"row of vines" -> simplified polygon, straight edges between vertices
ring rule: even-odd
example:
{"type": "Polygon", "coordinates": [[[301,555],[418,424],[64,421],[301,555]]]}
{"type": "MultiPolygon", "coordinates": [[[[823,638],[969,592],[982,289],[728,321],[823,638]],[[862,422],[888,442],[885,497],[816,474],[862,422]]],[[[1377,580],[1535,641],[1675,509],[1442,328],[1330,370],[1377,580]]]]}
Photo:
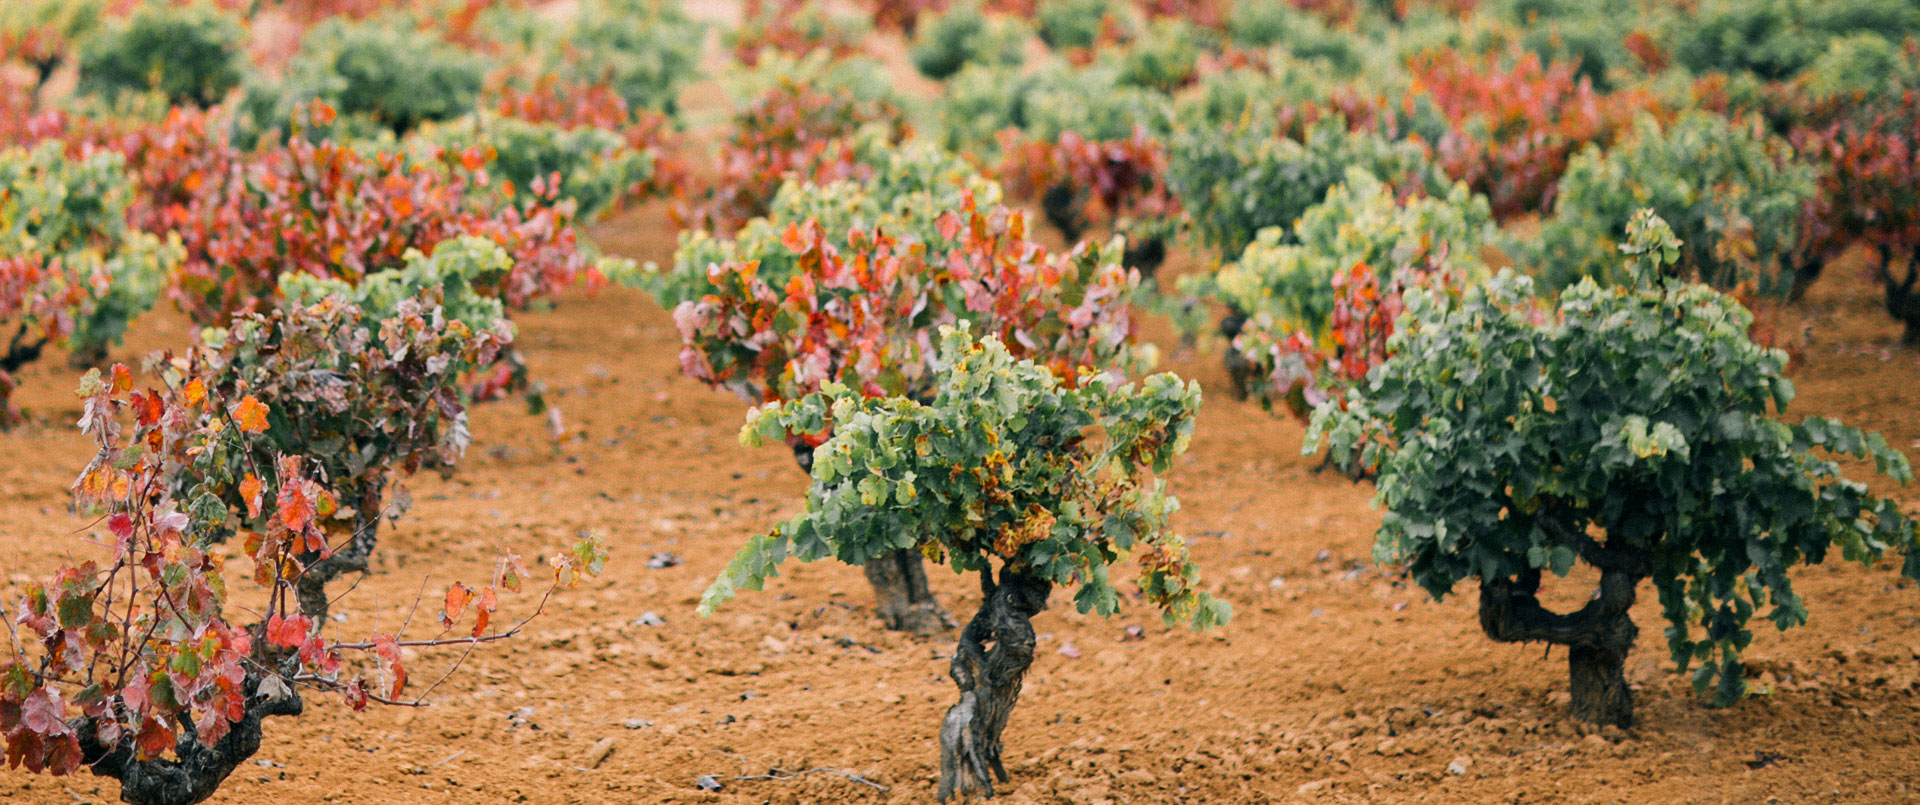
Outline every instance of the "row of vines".
{"type": "Polygon", "coordinates": [[[263,718],[299,714],[305,693],[339,693],[349,706],[424,704],[403,657],[508,639],[612,549],[593,536],[539,564],[506,552],[490,578],[450,584],[416,633],[335,634],[328,583],[366,569],[382,526],[406,515],[408,477],[459,470],[472,406],[513,397],[546,406],[515,345],[514,317],[614,283],[640,289],[673,315],[684,375],[742,398],[744,444],[784,443],[811,481],[802,512],[748,540],[699,603],[705,613],[769,582],[787,558],[862,565],[887,628],[960,638],[950,669],[961,696],[939,723],[941,800],[1007,783],[1000,742],[1034,653],[1033,621],[1058,586],[1079,611],[1110,615],[1132,600],[1200,630],[1228,624],[1233,607],[1210,593],[1174,524],[1178,502],[1160,476],[1190,446],[1200,386],[1155,369],[1159,349],[1139,338],[1142,316],[1171,315],[1188,344],[1220,348],[1237,397],[1310,424],[1304,451],[1375,487],[1385,510],[1376,557],[1439,598],[1475,581],[1488,638],[1568,645],[1574,719],[1625,726],[1634,716],[1624,671],[1640,582],[1656,587],[1675,664],[1715,706],[1736,704],[1756,614],[1786,629],[1808,619],[1788,570],[1834,557],[1869,563],[1897,553],[1920,579],[1920,529],[1900,504],[1841,474],[1847,456],[1904,483],[1909,460],[1879,437],[1818,417],[1788,420],[1794,340],[1768,324],[1846,253],[1862,250],[1912,348],[1920,334],[1920,9],[1891,0],[1633,0],[1613,5],[1556,0],[1076,0],[746,1],[738,24],[715,32],[670,0],[13,0],[0,17],[0,426],[39,425],[10,400],[22,369],[53,353],[69,358],[97,455],[72,482],[73,507],[94,534],[89,555],[8,604],[0,715],[9,766],[117,778],[129,803],[200,802],[259,747],[263,718]],[[643,264],[602,253],[583,226],[642,203],[681,229],[671,261],[643,264]],[[202,329],[168,351],[112,363],[132,320],[168,304],[202,329]],[[962,623],[928,591],[928,564],[978,575],[984,603],[962,623]],[[1600,571],[1599,590],[1576,612],[1548,612],[1537,594],[1579,563],[1600,571]],[[893,79],[873,43],[902,38],[922,91],[893,79]],[[237,539],[251,567],[225,569],[213,548],[237,539]],[[683,105],[687,88],[713,77],[720,102],[683,105]],[[726,55],[720,75],[699,74],[710,33],[726,55]],[[1177,253],[1199,256],[1200,269],[1162,272],[1177,253]]]}

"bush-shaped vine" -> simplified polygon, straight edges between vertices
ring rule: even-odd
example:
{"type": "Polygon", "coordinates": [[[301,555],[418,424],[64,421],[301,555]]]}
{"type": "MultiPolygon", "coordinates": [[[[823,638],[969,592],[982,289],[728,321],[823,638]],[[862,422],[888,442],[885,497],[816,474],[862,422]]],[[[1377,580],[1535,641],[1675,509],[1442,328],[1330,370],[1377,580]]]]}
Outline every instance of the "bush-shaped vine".
{"type": "Polygon", "coordinates": [[[26,88],[29,102],[35,99],[60,67],[69,62],[75,51],[75,44],[97,29],[105,12],[103,0],[14,0],[0,6],[0,63],[17,62],[32,70],[34,82],[26,88]]]}
{"type": "Polygon", "coordinates": [[[1104,36],[1119,29],[1128,10],[1111,0],[1039,0],[1035,12],[1035,20],[1039,35],[1043,42],[1055,50],[1090,49],[1104,36]]]}
{"type": "Polygon", "coordinates": [[[18,414],[9,401],[14,384],[13,373],[39,358],[48,343],[61,343],[72,349],[77,363],[93,363],[103,359],[107,349],[121,340],[130,321],[153,306],[169,273],[183,256],[177,238],[166,241],[128,227],[126,219],[131,193],[123,161],[117,153],[95,152],[82,157],[67,157],[58,143],[45,143],[33,150],[0,149],[0,324],[12,330],[0,354],[0,428],[17,422],[18,414]]]}
{"type": "Polygon", "coordinates": [[[814,465],[806,512],[747,545],[702,597],[701,610],[708,613],[742,589],[759,589],[789,555],[807,561],[831,557],[857,566],[901,549],[915,549],[962,572],[979,572],[987,599],[962,633],[950,672],[962,694],[941,725],[941,801],[957,790],[993,793],[992,780],[1009,781],[1001,759],[1001,739],[1035,650],[1031,619],[1045,607],[1052,587],[1077,584],[1076,609],[1108,616],[1118,610],[1121,593],[1110,579],[1113,566],[1130,554],[1138,564],[1140,591],[1171,623],[1186,621],[1201,629],[1228,621],[1232,608],[1198,589],[1198,571],[1167,521],[1178,504],[1148,472],[1163,472],[1188,445],[1200,396],[1198,386],[1162,373],[1125,386],[1096,375],[1073,387],[1043,365],[1016,359],[992,336],[977,342],[963,326],[943,330],[931,400],[870,396],[836,383],[813,395],[753,410],[741,435],[746,444],[835,424],[814,465]]]}
{"type": "MultiPolygon", "coordinates": [[[[1456,183],[1445,197],[1396,198],[1391,188],[1364,170],[1354,167],[1321,203],[1306,210],[1291,231],[1268,227],[1235,261],[1214,274],[1183,277],[1179,288],[1185,293],[1223,303],[1229,312],[1221,330],[1232,339],[1226,361],[1237,391],[1269,409],[1279,405],[1303,419],[1315,404],[1366,373],[1376,359],[1361,350],[1367,339],[1345,339],[1339,313],[1375,307],[1418,272],[1444,264],[1462,281],[1479,280],[1486,272],[1478,251],[1494,237],[1488,201],[1456,183]],[[1372,298],[1343,298],[1343,291],[1362,292],[1371,287],[1372,298]],[[1329,377],[1316,376],[1322,365],[1332,371],[1329,377]]],[[[1376,329],[1383,330],[1393,318],[1390,311],[1376,329]]]]}
{"type": "Polygon", "coordinates": [[[326,583],[345,572],[366,570],[382,515],[397,518],[408,506],[408,496],[394,481],[426,464],[448,471],[459,461],[470,438],[459,381],[472,372],[492,366],[514,340],[501,302],[476,291],[511,271],[512,259],[497,245],[478,237],[441,242],[431,256],[410,252],[403,267],[375,275],[357,284],[302,275],[285,280],[286,302],[263,316],[242,318],[226,329],[209,331],[200,359],[202,382],[219,393],[245,394],[265,406],[268,429],[217,450],[184,456],[175,481],[176,494],[197,518],[188,535],[201,542],[221,541],[237,531],[273,536],[273,522],[262,518],[260,500],[299,493],[256,473],[282,457],[293,457],[309,476],[326,479],[329,494],[354,512],[353,518],[319,524],[329,548],[298,553],[306,569],[295,584],[301,611],[319,621],[327,613],[326,583]]]}
{"type": "Polygon", "coordinates": [[[1809,199],[1801,225],[1796,279],[1804,284],[1819,274],[1823,265],[1857,242],[1870,246],[1872,265],[1884,287],[1886,311],[1904,323],[1903,343],[1920,347],[1920,218],[1920,162],[1914,158],[1920,143],[1920,90],[1905,90],[1893,102],[1858,106],[1845,119],[1823,128],[1795,131],[1793,140],[1802,153],[1817,161],[1819,188],[1809,199]]]}
{"type": "Polygon", "coordinates": [[[575,219],[587,222],[638,194],[653,176],[654,156],[651,151],[637,149],[618,132],[605,128],[532,122],[512,117],[484,117],[436,128],[428,138],[455,153],[482,146],[494,156],[486,165],[493,178],[510,183],[501,189],[526,213],[556,200],[573,202],[575,219]]]}
{"type": "Polygon", "coordinates": [[[1031,32],[1015,18],[1003,15],[987,15],[975,4],[962,3],[928,19],[917,31],[914,44],[910,54],[915,67],[921,74],[936,80],[948,79],[967,64],[976,63],[992,66],[1016,66],[1024,60],[1024,45],[1031,32]]]}
{"type": "Polygon", "coordinates": [[[1910,476],[1908,460],[1879,437],[1815,416],[1790,425],[1780,419],[1793,395],[1784,352],[1757,346],[1746,335],[1752,317],[1735,301],[1672,270],[1681,246],[1658,216],[1643,212],[1629,226],[1629,282],[1608,289],[1586,279],[1561,294],[1557,309],[1543,319],[1530,303],[1531,283],[1508,274],[1460,298],[1410,293],[1395,356],[1369,377],[1370,392],[1317,410],[1306,449],[1330,441],[1335,459],[1378,467],[1378,501],[1387,508],[1375,554],[1383,561],[1405,562],[1414,580],[1438,598],[1466,579],[1479,581],[1481,626],[1492,640],[1568,646],[1574,718],[1601,724],[1630,724],[1634,709],[1622,669],[1637,632],[1630,613],[1641,580],[1652,579],[1664,611],[1673,658],[1683,672],[1697,660],[1693,686],[1726,706],[1746,691],[1740,656],[1753,637],[1746,624],[1760,610],[1782,630],[1808,618],[1787,572],[1794,565],[1820,563],[1836,550],[1846,559],[1872,562],[1892,547],[1908,551],[1905,574],[1920,577],[1916,526],[1894,501],[1874,496],[1813,449],[1873,461],[1880,472],[1903,481],[1910,476]],[[1565,576],[1578,561],[1599,570],[1598,592],[1575,613],[1550,613],[1536,599],[1544,573],[1565,576]]]}
{"type": "Polygon", "coordinates": [[[1349,167],[1361,167],[1399,191],[1444,194],[1451,183],[1432,165],[1419,145],[1404,141],[1390,141],[1375,133],[1350,131],[1343,120],[1329,117],[1311,127],[1302,141],[1278,135],[1272,122],[1248,117],[1223,128],[1197,128],[1178,133],[1169,144],[1168,184],[1187,213],[1200,240],[1223,255],[1238,255],[1266,227],[1290,228],[1301,214],[1324,199],[1329,189],[1344,178],[1349,167]]]}
{"type": "Polygon", "coordinates": [[[1730,290],[1749,282],[1763,295],[1788,295],[1794,290],[1795,273],[1790,259],[1797,244],[1797,224],[1803,204],[1813,192],[1811,170],[1795,161],[1785,143],[1762,132],[1757,121],[1739,122],[1696,111],[1663,126],[1648,116],[1640,119],[1631,137],[1604,152],[1592,147],[1573,157],[1561,182],[1553,216],[1542,228],[1538,249],[1529,257],[1549,287],[1566,287],[1589,275],[1604,284],[1629,281],[1617,257],[1619,234],[1639,209],[1650,208],[1667,220],[1680,239],[1679,267],[1713,286],[1730,290]]]}
{"type": "Polygon", "coordinates": [[[359,21],[331,18],[308,30],[283,79],[249,87],[242,123],[250,133],[265,134],[270,142],[296,111],[314,100],[323,101],[344,117],[334,125],[353,131],[377,125],[402,137],[423,123],[448,120],[473,111],[481,89],[486,60],[479,55],[394,19],[375,18],[359,21]]]}
{"type": "Polygon", "coordinates": [[[687,17],[678,0],[589,0],[576,12],[567,39],[567,54],[557,68],[576,81],[611,85],[631,108],[675,114],[681,88],[695,76],[706,26],[687,17]]]}
{"type": "Polygon", "coordinates": [[[242,50],[247,35],[239,20],[208,3],[179,4],[157,2],[144,4],[127,19],[113,22],[85,42],[79,61],[81,90],[108,96],[127,91],[156,91],[176,104],[213,105],[240,83],[246,64],[242,50]]]}
{"type": "MultiPolygon", "coordinates": [[[[414,467],[426,433],[440,435],[462,408],[445,396],[458,369],[511,338],[503,329],[475,330],[446,316],[439,289],[414,285],[414,295],[335,296],[249,318],[188,354],[156,362],[159,386],[138,390],[127,367],[87,375],[80,387],[85,412],[78,426],[101,448],[73,485],[77,507],[101,513],[103,561],[88,560],[64,567],[8,605],[21,627],[0,664],[0,724],[10,765],[61,776],[83,769],[120,781],[120,798],[135,805],[184,805],[205,800],[260,746],[263,718],[301,714],[303,689],[339,692],[356,711],[373,702],[418,705],[424,692],[408,693],[409,653],[434,646],[473,645],[512,637],[546,604],[504,629],[490,624],[502,594],[520,589],[527,568],[513,553],[501,556],[489,585],[450,584],[436,620],[440,634],[422,639],[391,630],[349,642],[321,637],[325,608],[306,608],[310,578],[355,551],[357,525],[381,516],[382,501],[353,495],[414,467]],[[237,520],[260,592],[239,601],[208,541],[231,532],[237,520]]],[[[552,560],[556,589],[598,569],[605,554],[591,538],[552,560]]]]}

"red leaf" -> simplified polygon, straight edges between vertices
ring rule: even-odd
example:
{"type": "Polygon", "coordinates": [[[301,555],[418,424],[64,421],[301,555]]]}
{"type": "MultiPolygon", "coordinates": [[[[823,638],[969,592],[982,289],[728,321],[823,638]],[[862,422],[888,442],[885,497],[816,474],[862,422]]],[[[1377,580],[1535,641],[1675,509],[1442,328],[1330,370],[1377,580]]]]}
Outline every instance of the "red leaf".
{"type": "Polygon", "coordinates": [[[109,530],[120,540],[125,540],[131,538],[133,531],[133,524],[132,519],[128,514],[116,514],[109,518],[108,523],[109,530]]]}
{"type": "Polygon", "coordinates": [[[286,617],[275,615],[269,619],[266,635],[270,644],[285,648],[300,648],[306,641],[311,628],[311,620],[304,615],[297,615],[286,617]]]}
{"type": "Polygon", "coordinates": [[[442,625],[449,628],[458,621],[465,608],[474,596],[473,591],[461,583],[456,581],[449,585],[446,595],[444,608],[441,614],[442,625]]]}
{"type": "Polygon", "coordinates": [[[147,758],[156,757],[173,748],[175,741],[175,732],[157,717],[150,716],[144,720],[140,731],[136,737],[136,745],[141,755],[147,758]]]}
{"type": "Polygon", "coordinates": [[[49,687],[42,687],[36,689],[25,698],[21,706],[22,724],[30,731],[43,735],[57,735],[65,733],[68,728],[64,720],[64,705],[60,700],[58,691],[49,687]]]}
{"type": "Polygon", "coordinates": [[[47,767],[53,776],[63,776],[77,771],[81,762],[81,752],[76,735],[68,734],[52,741],[48,749],[47,767]]]}

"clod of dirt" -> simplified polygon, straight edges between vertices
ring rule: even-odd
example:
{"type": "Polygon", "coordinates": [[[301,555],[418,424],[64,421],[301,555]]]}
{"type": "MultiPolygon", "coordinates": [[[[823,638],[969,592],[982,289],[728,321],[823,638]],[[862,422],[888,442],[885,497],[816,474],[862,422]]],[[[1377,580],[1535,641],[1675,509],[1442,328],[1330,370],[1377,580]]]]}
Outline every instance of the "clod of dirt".
{"type": "Polygon", "coordinates": [[[587,765],[591,768],[599,768],[615,749],[615,741],[611,736],[595,742],[589,750],[586,757],[587,765]]]}

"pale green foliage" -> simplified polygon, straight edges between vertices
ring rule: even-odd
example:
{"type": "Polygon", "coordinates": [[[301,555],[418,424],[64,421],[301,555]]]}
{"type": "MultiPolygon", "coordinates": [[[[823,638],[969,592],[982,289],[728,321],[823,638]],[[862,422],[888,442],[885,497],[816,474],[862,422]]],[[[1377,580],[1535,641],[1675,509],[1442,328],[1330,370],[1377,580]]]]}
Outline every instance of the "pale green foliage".
{"type": "Polygon", "coordinates": [[[1118,50],[1114,60],[1119,68],[1119,80],[1121,84],[1170,93],[1182,86],[1193,76],[1202,50],[1213,45],[1206,32],[1185,21],[1169,18],[1155,19],[1135,40],[1118,50]]]}
{"type": "Polygon", "coordinates": [[[610,84],[632,108],[675,113],[681,87],[695,77],[706,26],[688,17],[677,0],[586,0],[575,14],[567,39],[568,48],[557,66],[577,81],[610,84]]]}
{"type": "Polygon", "coordinates": [[[1249,317],[1249,323],[1288,333],[1298,330],[1317,338],[1325,336],[1335,294],[1331,282],[1336,273],[1362,262],[1375,270],[1383,287],[1390,285],[1394,272],[1445,246],[1451,267],[1474,279],[1486,273],[1478,250],[1493,237],[1492,216],[1485,197],[1471,194],[1464,184],[1456,183],[1445,197],[1418,196],[1400,202],[1389,187],[1361,168],[1350,168],[1343,183],[1333,187],[1322,202],[1305,211],[1290,232],[1277,227],[1265,228],[1234,262],[1212,275],[1190,275],[1180,280],[1182,291],[1215,299],[1249,317]]]}
{"type": "Polygon", "coordinates": [[[829,94],[843,93],[860,102],[884,101],[899,106],[906,106],[906,100],[895,92],[883,63],[869,57],[859,56],[836,58],[827,50],[815,50],[799,57],[780,51],[766,51],[755,65],[733,70],[721,76],[727,95],[738,105],[749,104],[783,85],[798,85],[814,92],[829,94]]]}
{"type": "Polygon", "coordinates": [[[992,66],[1017,66],[1024,60],[1024,45],[1032,32],[1016,18],[1006,15],[990,15],[983,13],[978,4],[958,3],[943,13],[921,22],[910,54],[915,67],[920,73],[936,80],[948,79],[966,65],[976,63],[992,66]]]}
{"type": "Polygon", "coordinates": [[[1123,5],[1110,0],[1039,0],[1035,16],[1039,35],[1048,46],[1055,49],[1088,48],[1093,46],[1098,39],[1107,20],[1112,19],[1116,25],[1124,19],[1126,10],[1123,5]]]}
{"type": "Polygon", "coordinates": [[[579,220],[592,220],[597,214],[605,212],[652,176],[654,161],[652,153],[631,147],[617,132],[588,126],[568,128],[507,117],[481,116],[434,129],[426,139],[459,150],[472,145],[492,146],[495,156],[487,167],[493,178],[513,182],[516,202],[533,205],[545,199],[531,190],[536,179],[545,184],[558,174],[557,198],[575,202],[579,220]]]}
{"type": "Polygon", "coordinates": [[[413,249],[406,252],[402,268],[371,274],[358,284],[306,274],[292,274],[282,277],[280,287],[291,305],[314,305],[330,297],[339,297],[357,307],[372,320],[391,318],[402,302],[418,297],[422,290],[431,289],[447,319],[464,322],[472,331],[482,332],[508,326],[501,299],[475,290],[496,285],[513,269],[513,259],[501,246],[486,238],[465,236],[440,242],[430,256],[413,249]]]}
{"type": "Polygon", "coordinates": [[[998,156],[997,134],[1008,128],[1019,129],[1029,140],[1056,142],[1061,133],[1071,131],[1087,139],[1099,141],[1126,139],[1139,128],[1157,136],[1172,130],[1172,101],[1164,93],[1126,83],[1120,66],[1106,61],[1081,69],[1056,58],[1028,75],[1012,69],[970,65],[962,69],[948,86],[946,100],[941,106],[941,127],[946,148],[973,154],[990,162],[998,156]]]}
{"type": "Polygon", "coordinates": [[[1808,96],[1816,100],[1848,101],[1857,98],[1876,100],[1896,98],[1898,91],[1920,86],[1920,65],[1908,57],[1902,46],[1876,34],[1862,33],[1833,39],[1825,50],[1802,75],[1808,96]]]}
{"type": "Polygon", "coordinates": [[[1223,623],[1232,615],[1230,606],[1198,590],[1198,571],[1167,522],[1179,503],[1151,473],[1164,472],[1188,446],[1200,397],[1199,386],[1164,373],[1122,386],[1101,375],[1084,375],[1078,387],[1069,387],[1044,366],[1015,359],[992,337],[976,342],[967,328],[943,328],[934,397],[925,404],[904,397],[870,398],[836,383],[811,396],[750,411],[741,441],[751,446],[792,433],[818,433],[831,421],[834,435],[816,450],[806,511],[768,534],[751,540],[702,597],[701,611],[708,613],[742,589],[759,589],[789,554],[806,562],[828,557],[858,565],[897,549],[915,549],[960,571],[982,571],[997,557],[1010,570],[1058,585],[1080,585],[1074,600],[1079,611],[1110,615],[1119,609],[1120,592],[1110,580],[1110,568],[1128,555],[1138,558],[1140,588],[1170,624],[1185,621],[1200,629],[1223,623]]]}
{"type": "Polygon", "coordinates": [[[1339,118],[1327,118],[1309,130],[1304,143],[1278,134],[1268,118],[1249,115],[1229,125],[1183,130],[1170,141],[1167,181],[1193,221],[1193,230],[1203,242],[1225,255],[1239,254],[1264,229],[1277,226],[1289,231],[1297,217],[1324,199],[1329,189],[1355,168],[1364,169],[1396,188],[1413,188],[1443,195],[1450,184],[1428,161],[1420,145],[1404,141],[1392,142],[1372,132],[1350,132],[1339,118]]]}
{"type": "MultiPolygon", "coordinates": [[[[162,240],[125,224],[131,192],[121,155],[100,150],[75,159],[64,154],[59,143],[48,142],[30,151],[19,149],[0,150],[0,260],[33,254],[58,266],[47,275],[86,286],[78,289],[44,285],[33,294],[53,304],[72,325],[65,338],[76,348],[104,347],[120,343],[131,319],[153,307],[173,267],[185,256],[177,237],[162,240]]],[[[21,312],[30,319],[51,311],[26,304],[21,312]]]]}
{"type": "Polygon", "coordinates": [[[262,135],[274,135],[283,130],[296,110],[313,99],[326,102],[340,114],[329,130],[310,126],[309,137],[328,135],[341,139],[373,134],[382,128],[401,137],[426,122],[449,120],[472,111],[480,92],[487,63],[486,58],[416,28],[406,18],[397,16],[351,21],[335,16],[316,25],[303,34],[299,50],[280,79],[261,79],[249,86],[241,109],[242,143],[262,135]]]}
{"type": "Polygon", "coordinates": [[[1664,128],[1649,116],[1638,121],[1631,137],[1604,152],[1592,146],[1574,157],[1560,183],[1553,216],[1542,228],[1538,247],[1528,259],[1549,286],[1564,287],[1591,275],[1603,284],[1628,282],[1617,258],[1618,236],[1638,209],[1649,208],[1669,222],[1681,241],[1680,268],[1725,290],[1751,280],[1763,294],[1784,294],[1792,285],[1791,271],[1783,272],[1781,257],[1794,249],[1801,206],[1813,192],[1811,169],[1792,160],[1786,144],[1762,132],[1756,123],[1733,122],[1714,114],[1688,113],[1664,128]]]}
{"type": "Polygon", "coordinates": [[[1880,472],[1904,482],[1911,476],[1908,460],[1879,437],[1816,416],[1791,425],[1781,419],[1795,391],[1783,374],[1787,354],[1753,344],[1746,333],[1753,317],[1730,297],[1662,270],[1684,250],[1663,221],[1646,213],[1631,224],[1627,280],[1612,288],[1584,279],[1561,294],[1556,310],[1541,314],[1528,279],[1505,273],[1459,297],[1410,291],[1389,360],[1371,373],[1369,388],[1315,411],[1306,450],[1330,443],[1334,459],[1378,466],[1378,503],[1386,508],[1375,555],[1383,562],[1405,563],[1415,581],[1439,598],[1461,580],[1511,578],[1536,569],[1565,575],[1590,546],[1589,528],[1605,536],[1602,551],[1646,568],[1661,599],[1672,656],[1682,671],[1699,660],[1694,686],[1727,705],[1746,689],[1739,658],[1753,637],[1746,624],[1759,609],[1781,629],[1804,623],[1807,613],[1786,572],[1794,565],[1821,563],[1835,547],[1845,559],[1872,562],[1891,548],[1907,551],[1906,576],[1920,576],[1915,526],[1895,501],[1875,496],[1815,450],[1872,461],[1880,472]]]}

